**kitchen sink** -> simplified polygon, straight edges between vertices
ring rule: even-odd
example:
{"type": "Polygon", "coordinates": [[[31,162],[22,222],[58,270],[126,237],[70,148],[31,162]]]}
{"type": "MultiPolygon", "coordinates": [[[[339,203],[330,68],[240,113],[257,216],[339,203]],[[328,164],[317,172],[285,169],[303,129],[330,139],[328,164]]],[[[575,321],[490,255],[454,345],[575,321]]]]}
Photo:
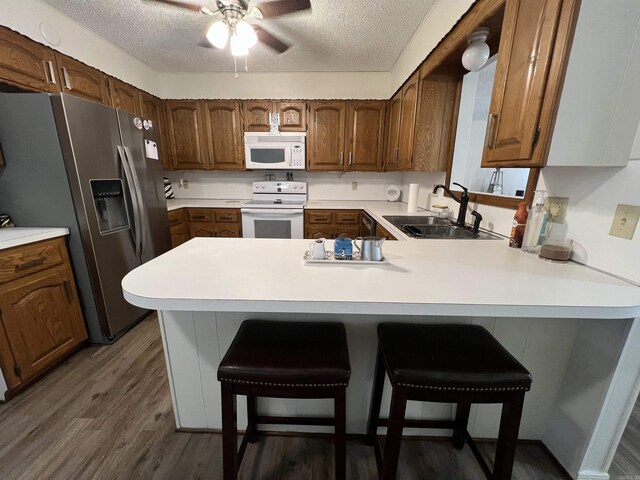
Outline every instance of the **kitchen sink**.
{"type": "Polygon", "coordinates": [[[461,227],[452,223],[451,220],[432,216],[382,216],[387,220],[407,235],[413,238],[426,239],[501,239],[501,237],[486,232],[480,231],[476,233],[469,227],[461,227]]]}

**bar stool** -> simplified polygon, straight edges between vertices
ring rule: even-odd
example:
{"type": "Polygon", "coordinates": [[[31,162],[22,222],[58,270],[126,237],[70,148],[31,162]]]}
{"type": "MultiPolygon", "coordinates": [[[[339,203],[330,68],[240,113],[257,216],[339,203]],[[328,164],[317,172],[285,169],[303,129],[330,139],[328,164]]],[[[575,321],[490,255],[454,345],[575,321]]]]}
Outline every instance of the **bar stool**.
{"type": "Polygon", "coordinates": [[[476,325],[424,325],[393,323],[380,323],[378,327],[378,350],[367,434],[368,440],[374,447],[380,478],[386,480],[395,479],[398,463],[403,427],[426,428],[453,428],[452,442],[456,449],[461,449],[467,441],[487,478],[497,480],[511,479],[512,470],[525,392],[529,390],[532,380],[530,373],[483,327],[476,325]],[[503,403],[493,473],[488,467],[467,430],[471,403],[503,403]],[[457,403],[455,420],[418,420],[404,419],[407,400],[452,403],[457,403]],[[379,416],[384,383],[385,371],[389,376],[392,387],[391,407],[388,420],[379,416]],[[383,457],[378,443],[377,426],[388,426],[383,457]]]}
{"type": "Polygon", "coordinates": [[[346,390],[350,377],[350,365],[344,324],[332,322],[299,322],[247,320],[242,323],[218,370],[218,379],[221,383],[222,395],[223,480],[236,480],[240,464],[248,442],[256,442],[258,433],[257,424],[323,425],[335,427],[335,479],[345,480],[346,470],[346,390]],[[256,397],[293,398],[333,398],[335,410],[333,417],[299,417],[258,415],[256,408],[256,397]],[[239,449],[237,448],[236,395],[247,395],[248,426],[239,449]]]}

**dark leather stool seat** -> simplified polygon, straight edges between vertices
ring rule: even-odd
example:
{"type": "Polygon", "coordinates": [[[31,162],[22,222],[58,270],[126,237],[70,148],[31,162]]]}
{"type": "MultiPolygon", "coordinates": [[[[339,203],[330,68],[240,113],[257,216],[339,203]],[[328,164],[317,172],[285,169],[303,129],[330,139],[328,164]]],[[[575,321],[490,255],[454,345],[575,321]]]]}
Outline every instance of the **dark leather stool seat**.
{"type": "Polygon", "coordinates": [[[466,439],[488,478],[504,480],[510,479],[525,392],[530,389],[532,379],[530,373],[483,327],[476,325],[432,325],[383,323],[378,325],[379,345],[368,430],[368,439],[374,446],[382,479],[395,479],[403,427],[449,428],[453,430],[453,443],[456,448],[463,448],[466,439]],[[471,403],[503,403],[503,410],[493,472],[489,470],[467,430],[469,412],[471,403]],[[406,420],[404,416],[407,400],[458,403],[455,421],[406,420]],[[385,371],[388,375],[393,389],[389,419],[379,419],[385,371]],[[387,439],[383,458],[377,443],[377,426],[388,426],[387,439]]]}
{"type": "Polygon", "coordinates": [[[218,379],[222,385],[223,435],[223,480],[236,479],[239,466],[247,444],[256,440],[258,424],[335,425],[335,467],[337,479],[344,479],[346,474],[346,390],[350,377],[350,365],[344,324],[332,322],[298,322],[246,320],[241,325],[232,343],[218,368],[218,379]],[[333,398],[335,405],[335,417],[290,417],[257,415],[256,397],[297,398],[333,398]],[[248,425],[241,447],[237,450],[235,401],[236,395],[247,395],[248,425]]]}

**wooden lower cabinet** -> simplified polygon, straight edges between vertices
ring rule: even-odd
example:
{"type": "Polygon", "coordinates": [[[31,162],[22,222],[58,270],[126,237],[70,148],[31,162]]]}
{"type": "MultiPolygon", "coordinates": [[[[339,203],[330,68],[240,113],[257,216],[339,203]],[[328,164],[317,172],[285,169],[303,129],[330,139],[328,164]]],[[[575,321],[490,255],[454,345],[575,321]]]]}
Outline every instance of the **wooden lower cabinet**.
{"type": "Polygon", "coordinates": [[[361,210],[305,210],[305,217],[304,221],[305,227],[305,238],[315,239],[320,238],[334,239],[340,236],[355,238],[360,235],[361,210]]]}
{"type": "Polygon", "coordinates": [[[182,223],[171,227],[170,228],[171,243],[174,248],[186,242],[190,238],[190,234],[189,229],[186,223],[182,223]]]}
{"type": "Polygon", "coordinates": [[[63,237],[0,251],[0,269],[3,273],[0,279],[0,353],[0,364],[5,380],[10,391],[21,388],[75,348],[86,339],[87,335],[64,238],[63,237]],[[62,262],[53,262],[52,266],[41,268],[48,263],[46,258],[56,257],[57,253],[46,257],[45,252],[60,252],[62,262]],[[13,276],[6,272],[16,272],[13,276]]]}
{"type": "Polygon", "coordinates": [[[396,240],[398,239],[394,236],[387,230],[379,224],[377,224],[376,229],[376,236],[385,238],[387,240],[396,240]]]}
{"type": "Polygon", "coordinates": [[[214,225],[211,223],[190,223],[189,228],[190,238],[203,237],[214,237],[214,225]]]}
{"type": "Polygon", "coordinates": [[[240,209],[230,208],[183,208],[181,209],[173,210],[169,212],[169,220],[171,232],[172,247],[178,246],[192,238],[201,237],[225,237],[238,238],[242,237],[241,218],[240,209]]]}

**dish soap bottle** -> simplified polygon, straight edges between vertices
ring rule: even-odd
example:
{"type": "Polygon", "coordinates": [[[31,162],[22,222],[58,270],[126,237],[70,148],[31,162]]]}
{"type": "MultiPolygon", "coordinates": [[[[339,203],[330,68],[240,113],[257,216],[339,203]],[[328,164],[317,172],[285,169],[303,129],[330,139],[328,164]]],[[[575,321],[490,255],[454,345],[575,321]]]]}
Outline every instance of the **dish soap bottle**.
{"type": "Polygon", "coordinates": [[[548,233],[548,213],[545,207],[545,200],[546,192],[543,190],[535,190],[533,205],[529,212],[523,239],[522,244],[522,250],[529,253],[538,253],[548,233]]]}
{"type": "Polygon", "coordinates": [[[514,216],[512,228],[510,237],[509,242],[509,247],[516,248],[521,248],[526,224],[528,215],[527,206],[528,206],[527,202],[521,202],[518,204],[518,208],[514,216]]]}

